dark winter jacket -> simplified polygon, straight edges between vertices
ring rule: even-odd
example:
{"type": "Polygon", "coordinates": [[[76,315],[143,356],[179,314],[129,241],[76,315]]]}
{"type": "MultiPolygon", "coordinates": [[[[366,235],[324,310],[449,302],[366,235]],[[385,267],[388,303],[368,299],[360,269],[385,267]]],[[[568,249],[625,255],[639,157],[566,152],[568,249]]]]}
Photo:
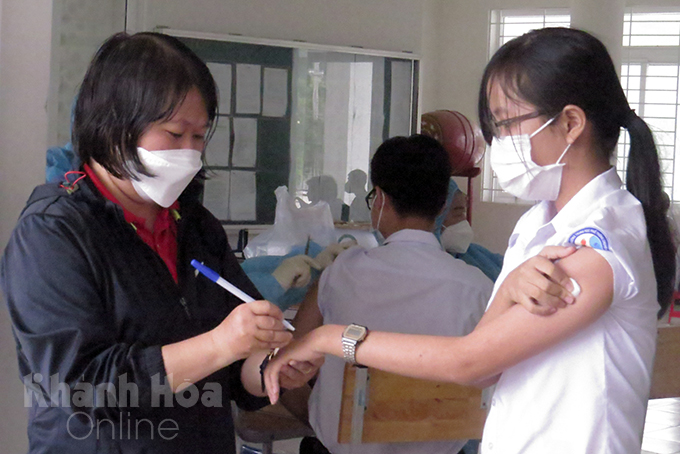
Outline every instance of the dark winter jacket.
{"type": "Polygon", "coordinates": [[[267,403],[245,392],[240,381],[241,361],[217,372],[175,397],[164,387],[165,377],[161,346],[201,334],[217,326],[240,302],[202,275],[196,275],[189,262],[196,258],[254,297],[260,296],[231,253],[222,225],[198,202],[181,199],[178,226],[178,284],[173,279],[161,258],[139,238],[132,226],[126,222],[121,208],[102,196],[87,177],[71,192],[52,183],[35,188],[9,241],[0,265],[0,282],[12,319],[21,377],[26,386],[25,399],[30,409],[28,433],[31,453],[233,453],[235,449],[230,399],[245,408],[254,409],[267,403]]]}

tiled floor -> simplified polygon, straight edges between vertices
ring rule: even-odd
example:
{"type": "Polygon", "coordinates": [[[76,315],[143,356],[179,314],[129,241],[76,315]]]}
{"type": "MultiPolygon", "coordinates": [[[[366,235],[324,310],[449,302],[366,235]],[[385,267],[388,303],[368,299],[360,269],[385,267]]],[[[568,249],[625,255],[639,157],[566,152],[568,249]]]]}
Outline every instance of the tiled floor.
{"type": "MultiPolygon", "coordinates": [[[[669,399],[658,399],[649,401],[641,454],[680,454],[680,398],[673,398],[669,399]]],[[[298,454],[300,439],[275,441],[273,447],[275,454],[298,454]]],[[[248,444],[259,449],[262,446],[255,444],[248,444]]],[[[239,451],[241,443],[239,439],[239,451]]]]}
{"type": "Polygon", "coordinates": [[[658,399],[649,401],[642,446],[642,454],[673,454],[680,453],[680,398],[672,398],[668,399],[658,399]]]}
{"type": "MultiPolygon", "coordinates": [[[[301,438],[294,439],[275,441],[273,444],[273,450],[274,454],[298,454],[301,438]]],[[[242,452],[241,447],[244,444],[252,447],[258,450],[262,450],[262,445],[255,443],[244,443],[239,439],[237,439],[237,454],[242,452]]]]}

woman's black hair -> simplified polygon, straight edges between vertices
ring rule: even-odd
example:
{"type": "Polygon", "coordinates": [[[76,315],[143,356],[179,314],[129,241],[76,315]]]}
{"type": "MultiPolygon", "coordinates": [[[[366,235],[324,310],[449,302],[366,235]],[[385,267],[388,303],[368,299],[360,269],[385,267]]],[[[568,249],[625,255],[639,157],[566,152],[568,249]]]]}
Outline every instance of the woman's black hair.
{"type": "Polygon", "coordinates": [[[372,185],[380,187],[390,197],[399,216],[420,216],[434,220],[441,210],[446,200],[451,170],[448,154],[440,143],[429,136],[415,134],[408,137],[399,136],[388,139],[379,146],[371,161],[370,174],[372,185]]]}
{"type": "Polygon", "coordinates": [[[218,97],[216,85],[208,68],[200,58],[177,38],[158,33],[144,32],[132,35],[118,33],[107,39],[96,53],[87,71],[77,96],[72,133],[72,143],[82,162],[86,163],[93,159],[113,175],[119,178],[136,178],[134,173],[149,174],[140,161],[137,152],[139,138],[150,124],[170,118],[192,88],[197,88],[203,98],[209,119],[209,125],[206,143],[213,131],[218,112],[218,97]]]}
{"type": "Polygon", "coordinates": [[[675,247],[670,230],[663,195],[658,155],[652,134],[646,123],[630,108],[613,63],[605,47],[598,39],[583,31],[565,28],[546,28],[532,31],[508,42],[497,51],[486,67],[480,89],[478,109],[481,127],[486,141],[490,144],[495,133],[488,97],[491,83],[498,82],[509,98],[515,96],[531,104],[548,119],[556,115],[567,105],[576,105],[582,109],[593,128],[597,152],[602,153],[602,159],[611,160],[618,141],[621,127],[626,128],[631,138],[626,181],[627,189],[642,203],[657,283],[658,300],[661,307],[659,317],[664,313],[671,301],[675,274],[675,247]]]}

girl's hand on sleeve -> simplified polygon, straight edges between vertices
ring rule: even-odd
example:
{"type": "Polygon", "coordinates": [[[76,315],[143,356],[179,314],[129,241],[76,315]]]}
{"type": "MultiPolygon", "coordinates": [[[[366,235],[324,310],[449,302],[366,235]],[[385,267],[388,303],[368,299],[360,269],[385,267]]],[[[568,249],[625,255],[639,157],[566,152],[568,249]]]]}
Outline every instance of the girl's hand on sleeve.
{"type": "Polygon", "coordinates": [[[267,350],[284,347],[292,340],[292,334],[282,325],[283,314],[278,307],[267,301],[261,300],[237,306],[216,328],[210,332],[214,347],[225,366],[235,361],[250,356],[254,351],[267,350]]]}
{"type": "Polygon", "coordinates": [[[502,301],[509,307],[514,304],[519,304],[532,314],[541,315],[549,315],[564,307],[575,302],[575,298],[573,294],[574,288],[570,278],[559,267],[555,266],[555,262],[572,254],[576,251],[576,247],[547,246],[536,256],[529,259],[515,269],[506,277],[498,291],[502,301]]]}

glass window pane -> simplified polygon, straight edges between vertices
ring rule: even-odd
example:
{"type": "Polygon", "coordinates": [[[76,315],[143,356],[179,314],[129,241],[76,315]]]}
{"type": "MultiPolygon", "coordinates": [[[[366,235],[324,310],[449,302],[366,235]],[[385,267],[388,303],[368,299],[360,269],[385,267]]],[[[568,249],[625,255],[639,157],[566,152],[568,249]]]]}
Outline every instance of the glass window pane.
{"type": "Polygon", "coordinates": [[[680,32],[680,22],[633,22],[631,29],[631,35],[643,35],[660,36],[664,35],[669,36],[677,36],[680,32]]]}
{"type": "Polygon", "coordinates": [[[646,85],[647,89],[662,90],[677,90],[677,77],[654,77],[646,76],[646,85]]]}
{"type": "Polygon", "coordinates": [[[654,76],[661,76],[678,77],[678,65],[667,65],[649,64],[647,68],[647,77],[654,76]]]}
{"type": "Polygon", "coordinates": [[[546,24],[562,24],[558,26],[567,26],[567,28],[570,24],[570,16],[568,15],[555,15],[553,16],[546,16],[546,24]]]}
{"type": "MultiPolygon", "coordinates": [[[[504,37],[511,37],[509,36],[515,37],[520,36],[525,33],[533,29],[537,28],[537,24],[529,24],[524,23],[520,24],[506,24],[504,25],[502,33],[504,37]]],[[[540,25],[542,26],[542,22],[540,25]]]]}
{"type": "MultiPolygon", "coordinates": [[[[674,168],[672,159],[660,159],[660,164],[662,173],[672,175],[673,169],[674,168]]],[[[672,179],[668,178],[664,178],[665,181],[669,181],[672,179]]]]}
{"type": "Polygon", "coordinates": [[[632,14],[632,22],[641,21],[680,21],[680,12],[660,12],[656,13],[650,12],[645,13],[637,12],[632,14]]]}
{"type": "Polygon", "coordinates": [[[661,145],[657,145],[657,148],[659,156],[664,159],[671,159],[671,161],[674,157],[674,148],[673,146],[661,145]]]}
{"type": "Polygon", "coordinates": [[[646,115],[645,114],[644,119],[651,128],[656,131],[662,132],[666,132],[675,133],[675,119],[671,119],[651,118],[646,115]]]}
{"type": "Polygon", "coordinates": [[[675,141],[675,133],[669,133],[657,131],[652,128],[653,135],[656,143],[659,145],[673,146],[675,141]]]}
{"type": "Polygon", "coordinates": [[[638,104],[640,100],[640,91],[638,90],[630,90],[626,92],[626,96],[629,102],[630,105],[631,103],[631,108],[635,109],[637,107],[633,107],[633,104],[638,104]]]}
{"type": "Polygon", "coordinates": [[[676,36],[654,36],[632,35],[630,41],[630,46],[678,46],[680,43],[680,38],[676,36]]]}
{"type": "Polygon", "coordinates": [[[543,24],[544,20],[544,15],[523,15],[521,16],[505,16],[502,21],[507,24],[543,24]]]}
{"type": "Polygon", "coordinates": [[[676,101],[676,91],[652,90],[645,90],[645,102],[660,104],[668,103],[669,101],[674,102],[676,101]]]}
{"type": "Polygon", "coordinates": [[[658,104],[645,104],[645,118],[650,118],[654,117],[661,118],[670,118],[675,119],[676,113],[676,106],[673,104],[662,105],[658,104]]]}
{"type": "Polygon", "coordinates": [[[641,79],[639,76],[628,76],[624,78],[622,78],[622,85],[623,85],[625,89],[640,89],[641,79]]]}

